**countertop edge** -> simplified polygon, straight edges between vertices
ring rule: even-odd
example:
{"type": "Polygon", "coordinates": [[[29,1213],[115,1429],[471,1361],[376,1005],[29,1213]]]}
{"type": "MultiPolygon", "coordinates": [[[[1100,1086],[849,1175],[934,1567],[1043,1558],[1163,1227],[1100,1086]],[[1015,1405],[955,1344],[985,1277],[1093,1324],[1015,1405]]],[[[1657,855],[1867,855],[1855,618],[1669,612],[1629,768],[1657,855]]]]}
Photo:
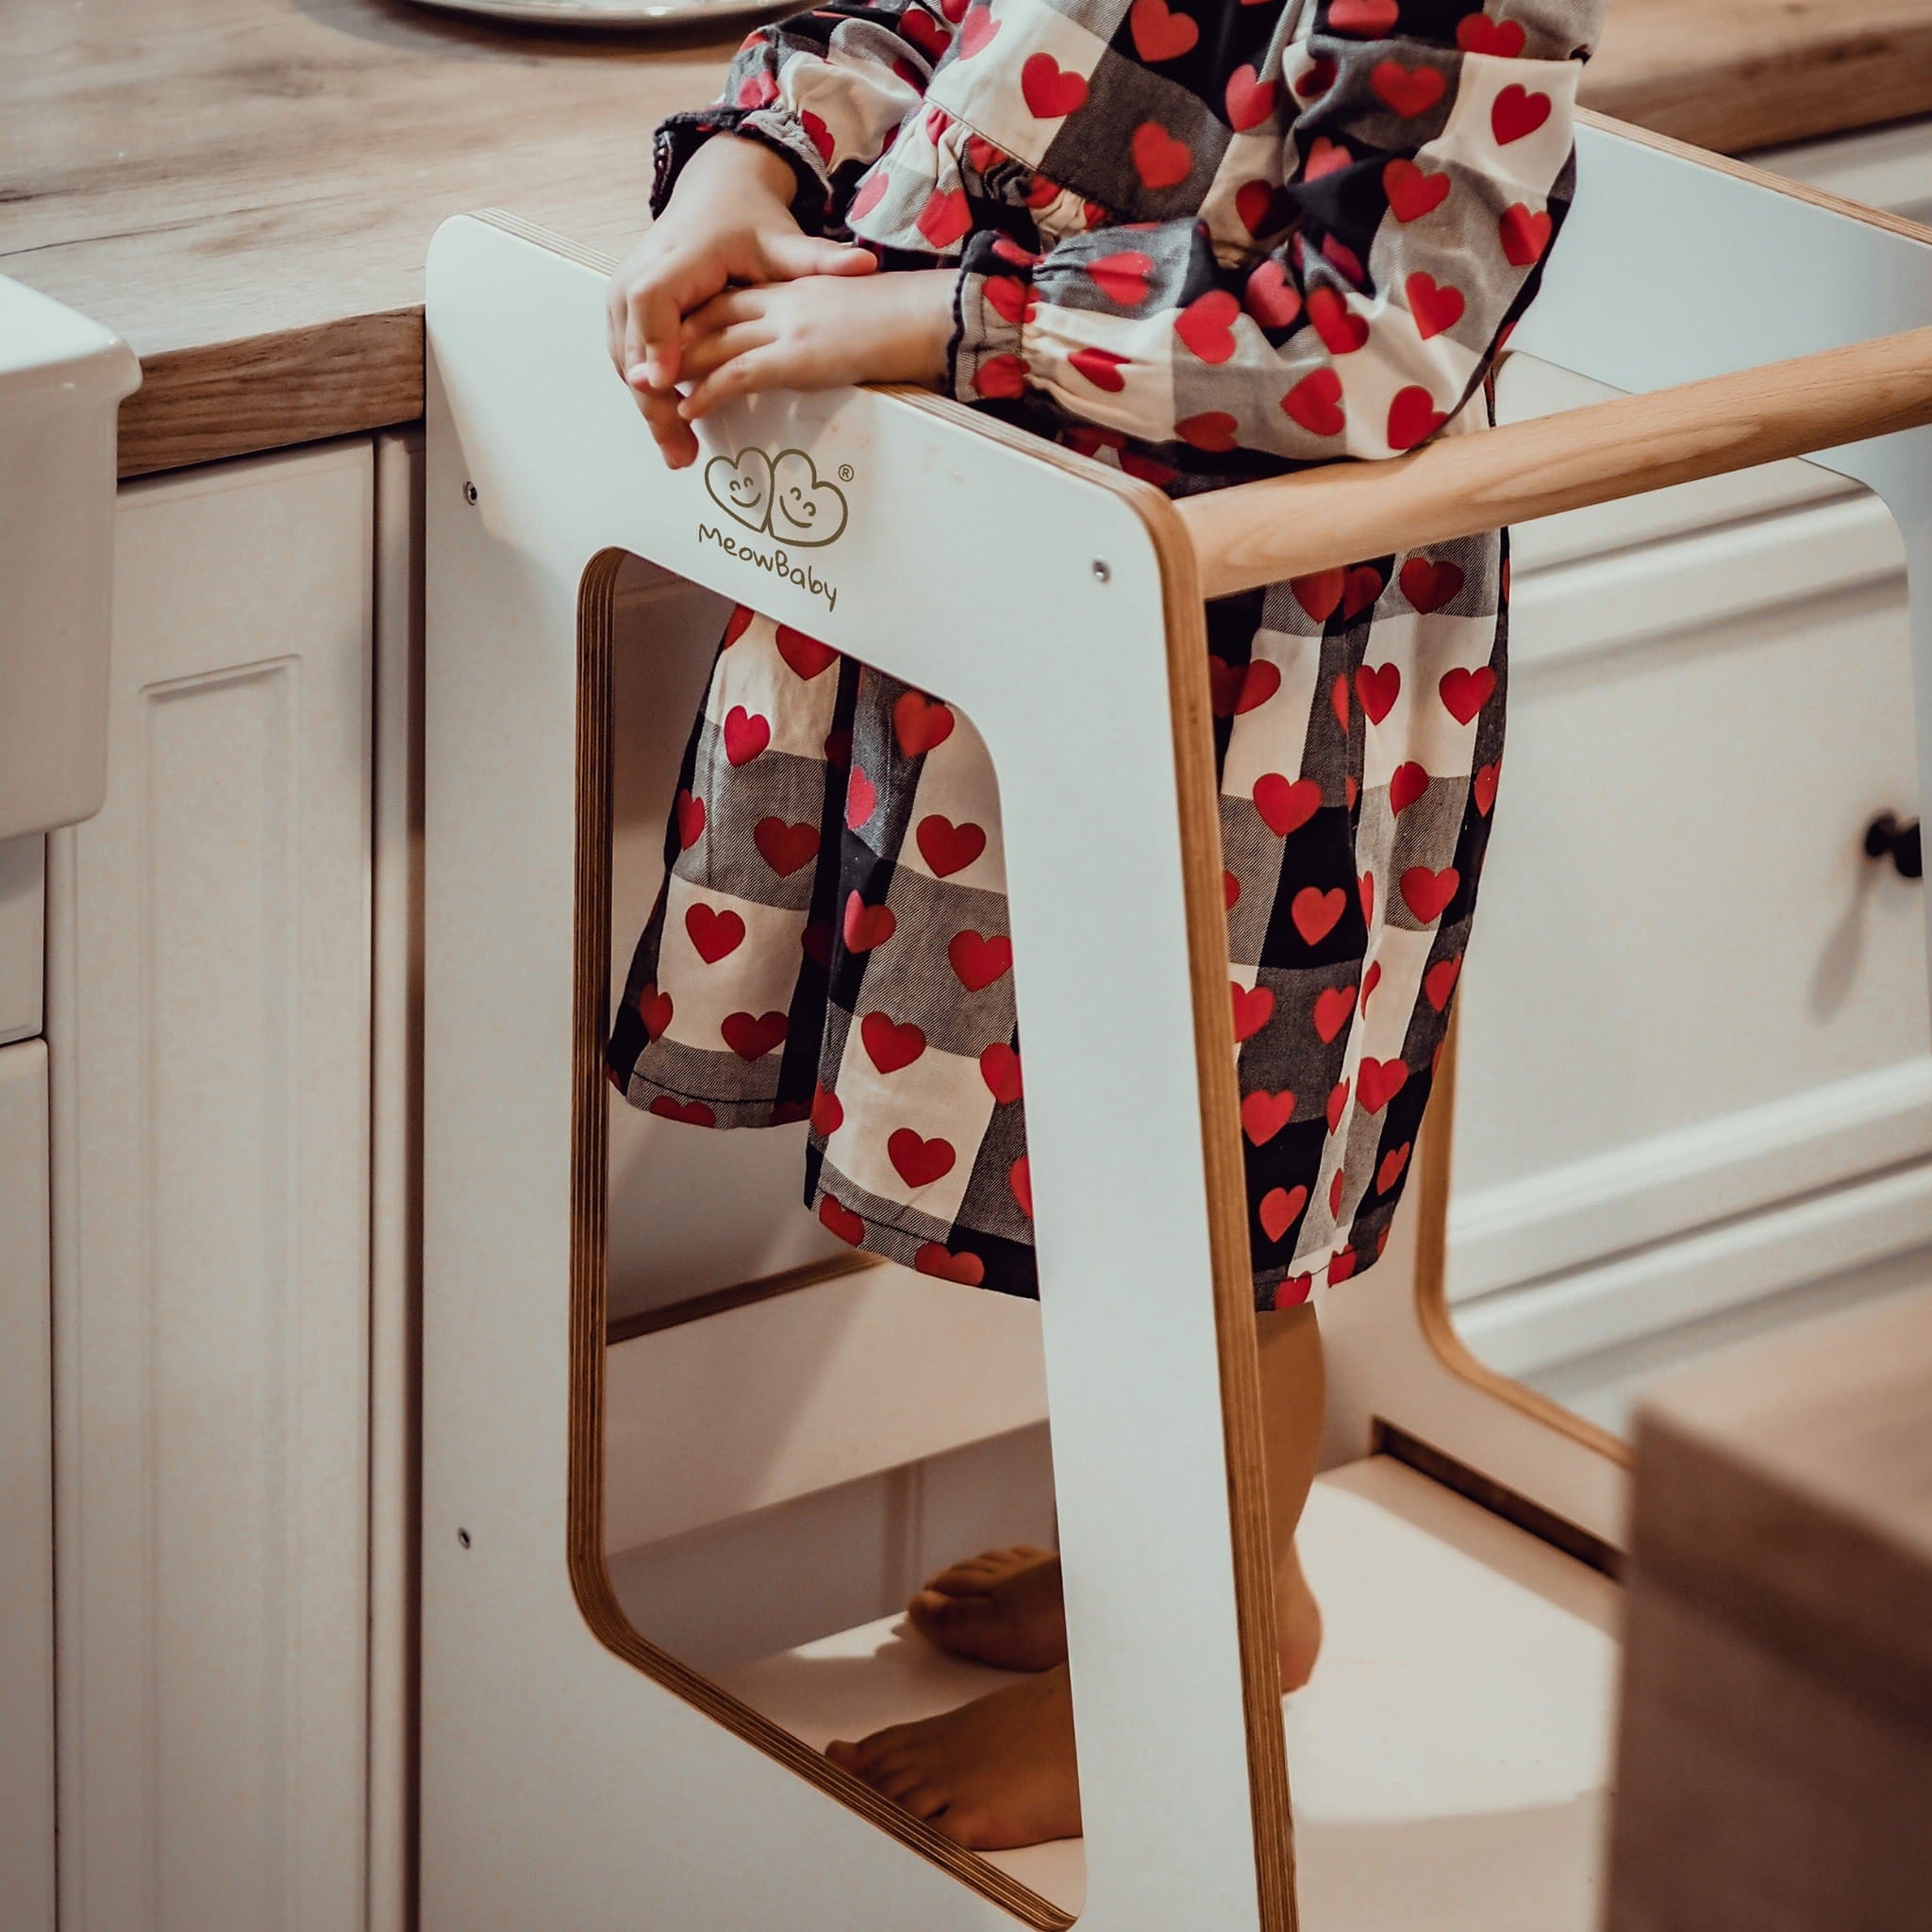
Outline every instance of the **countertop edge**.
{"type": "Polygon", "coordinates": [[[285,330],[143,355],[142,388],[122,406],[119,420],[119,474],[124,479],[414,422],[424,412],[424,308],[418,303],[285,330]]]}

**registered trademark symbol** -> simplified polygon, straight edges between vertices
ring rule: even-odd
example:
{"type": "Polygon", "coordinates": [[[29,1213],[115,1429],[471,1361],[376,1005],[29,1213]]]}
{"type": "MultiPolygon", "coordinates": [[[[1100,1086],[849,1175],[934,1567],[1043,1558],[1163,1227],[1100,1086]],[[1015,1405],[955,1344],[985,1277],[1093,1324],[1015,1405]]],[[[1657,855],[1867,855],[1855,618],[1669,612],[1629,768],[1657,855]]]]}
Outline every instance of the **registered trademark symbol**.
{"type": "Polygon", "coordinates": [[[841,482],[849,483],[854,479],[855,472],[851,464],[840,464],[837,474],[841,482]]]}

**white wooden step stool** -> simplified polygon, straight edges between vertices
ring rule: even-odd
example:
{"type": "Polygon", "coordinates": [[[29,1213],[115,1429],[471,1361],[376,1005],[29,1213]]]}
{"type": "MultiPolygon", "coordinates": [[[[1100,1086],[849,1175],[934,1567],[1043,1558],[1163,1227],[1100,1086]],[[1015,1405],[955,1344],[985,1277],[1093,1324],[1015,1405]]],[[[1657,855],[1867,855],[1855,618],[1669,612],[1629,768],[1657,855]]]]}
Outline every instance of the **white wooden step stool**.
{"type": "MultiPolygon", "coordinates": [[[[503,215],[446,224],[429,258],[423,1922],[429,1930],[955,1932],[1021,1921],[1109,1932],[1280,1932],[1297,1923],[1290,1752],[1311,1932],[1437,1924],[1526,1932],[1590,1923],[1606,1753],[1608,1589],[1594,1570],[1618,1539],[1626,1465],[1617,1444],[1474,1363],[1450,1334],[1441,1289],[1449,1083],[1431,1108],[1419,1179],[1380,1265],[1323,1303],[1339,1462],[1309,1506],[1310,1567],[1332,1609],[1329,1657],[1283,1728],[1276,1690],[1201,599],[1285,576],[1807,451],[1885,497],[1924,591],[1932,530],[1932,235],[1586,115],[1571,224],[1514,346],[1634,393],[1596,408],[1172,504],[1152,488],[928,396],[864,391],[755,399],[711,425],[722,450],[802,448],[842,492],[847,524],[793,584],[724,549],[699,469],[668,473],[608,365],[601,302],[609,263],[503,215]],[[727,1374],[621,1418],[629,1467],[607,1472],[604,1240],[610,586],[625,553],[765,610],[966,708],[998,764],[1016,927],[1080,932],[1079,947],[1031,949],[1023,971],[1041,1299],[1087,1841],[993,1860],[962,1852],[826,1762],[815,1740],[959,1687],[954,1668],[862,1631],[815,1655],[857,1659],[848,1716],[818,1702],[808,1653],[711,1684],[632,1630],[608,1584],[603,1518],[607,1484],[650,1489],[734,1420],[727,1374]],[[991,634],[932,587],[901,532],[938,500],[961,555],[999,558],[1028,626],[991,634]],[[1104,772],[1080,770],[1050,721],[1103,660],[1116,708],[1104,772]],[[1130,1108],[1106,1084],[1126,1028],[1146,1041],[1130,1108]],[[1105,777],[1111,823],[1103,836],[1069,802],[1105,777]],[[1101,999],[1084,975],[1095,951],[1119,964],[1101,999]]],[[[1923,790],[1932,796],[1932,601],[1914,598],[1923,790]]]]}

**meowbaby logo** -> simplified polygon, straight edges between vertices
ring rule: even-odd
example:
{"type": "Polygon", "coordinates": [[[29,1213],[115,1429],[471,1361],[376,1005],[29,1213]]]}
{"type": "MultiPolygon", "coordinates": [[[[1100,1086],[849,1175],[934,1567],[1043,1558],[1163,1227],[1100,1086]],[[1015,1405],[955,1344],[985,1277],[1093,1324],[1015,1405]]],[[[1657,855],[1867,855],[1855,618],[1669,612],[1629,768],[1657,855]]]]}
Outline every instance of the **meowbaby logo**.
{"type": "MultiPolygon", "coordinates": [[[[707,465],[704,479],[707,492],[730,517],[755,534],[779,540],[771,547],[749,542],[712,525],[699,524],[699,540],[716,544],[728,554],[775,575],[825,600],[828,610],[836,607],[837,590],[808,564],[793,561],[786,547],[821,548],[834,542],[845,528],[849,510],[845,497],[836,484],[820,476],[809,453],[791,447],[773,454],[749,445],[734,458],[720,454],[707,465]]],[[[850,466],[841,465],[839,476],[848,484],[854,476],[850,466]]]]}

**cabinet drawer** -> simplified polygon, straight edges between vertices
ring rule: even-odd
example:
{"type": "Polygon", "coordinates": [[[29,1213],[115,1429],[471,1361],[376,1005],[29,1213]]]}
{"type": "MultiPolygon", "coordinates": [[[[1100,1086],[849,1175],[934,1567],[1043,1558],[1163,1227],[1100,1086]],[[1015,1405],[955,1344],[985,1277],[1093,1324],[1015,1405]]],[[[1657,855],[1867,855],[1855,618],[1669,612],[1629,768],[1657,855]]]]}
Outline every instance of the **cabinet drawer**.
{"type": "Polygon", "coordinates": [[[1889,514],[1874,497],[1835,494],[1809,507],[1524,571],[1512,611],[1510,710],[1495,822],[1462,997],[1450,1281],[1458,1299],[1518,1287],[1932,1154],[1924,888],[1862,854],[1863,827],[1878,810],[1918,811],[1903,550],[1889,514]]]}
{"type": "Polygon", "coordinates": [[[44,948],[44,837],[34,835],[0,843],[0,1044],[29,1038],[42,1031],[42,977],[44,948]]]}

